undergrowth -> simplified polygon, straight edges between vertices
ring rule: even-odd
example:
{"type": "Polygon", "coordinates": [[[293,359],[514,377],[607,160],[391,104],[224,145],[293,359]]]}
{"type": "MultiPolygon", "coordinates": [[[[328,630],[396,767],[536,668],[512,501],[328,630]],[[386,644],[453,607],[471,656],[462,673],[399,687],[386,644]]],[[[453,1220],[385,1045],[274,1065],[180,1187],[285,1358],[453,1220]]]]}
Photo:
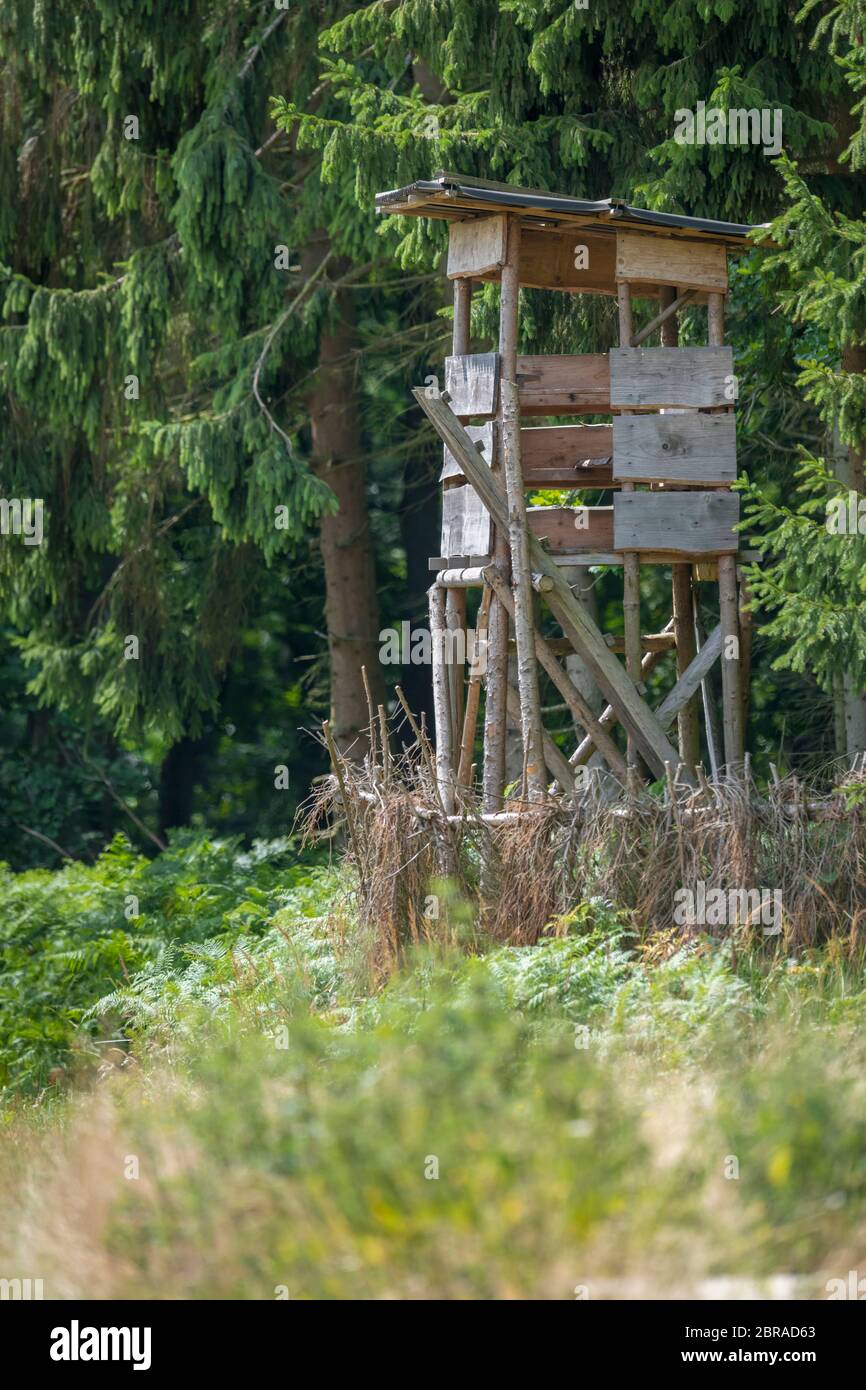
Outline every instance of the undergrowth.
{"type": "MultiPolygon", "coordinates": [[[[44,1271],[47,1297],[428,1298],[698,1296],[711,1280],[735,1278],[741,1296],[759,1296],[780,1272],[801,1296],[814,1297],[866,1257],[866,978],[847,941],[787,953],[781,942],[667,934],[642,939],[628,916],[604,898],[589,899],[555,920],[535,945],[507,945],[473,936],[470,952],[453,944],[460,903],[450,903],[448,933],[405,949],[402,967],[379,987],[353,916],[354,886],[344,871],[298,866],[284,841],[242,853],[237,845],[179,841],[159,862],[141,860],[119,841],[95,869],[18,876],[4,905],[3,940],[29,993],[16,1018],[31,1060],[7,1077],[16,1084],[0,1143],[0,1263],[4,1275],[44,1271]],[[50,1107],[32,1084],[58,1056],[65,1076],[50,1107]],[[122,915],[128,893],[139,896],[140,919],[122,915]],[[74,951],[84,929],[93,932],[92,951],[74,951]]],[[[6,994],[4,1046],[9,1068],[17,1044],[6,994]]]]}

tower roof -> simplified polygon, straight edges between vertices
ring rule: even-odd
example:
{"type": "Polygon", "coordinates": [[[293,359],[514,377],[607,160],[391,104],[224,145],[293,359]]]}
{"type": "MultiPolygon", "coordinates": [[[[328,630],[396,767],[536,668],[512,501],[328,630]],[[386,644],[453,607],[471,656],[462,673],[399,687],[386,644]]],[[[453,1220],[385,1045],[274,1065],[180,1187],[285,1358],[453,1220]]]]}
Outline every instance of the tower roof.
{"type": "Polygon", "coordinates": [[[600,230],[608,226],[611,231],[627,227],[653,234],[715,241],[745,250],[747,236],[756,226],[636,208],[619,197],[593,201],[495,182],[446,171],[439,171],[434,177],[376,195],[376,208],[379,213],[411,215],[455,220],[482,213],[509,212],[520,213],[522,225],[538,228],[563,228],[571,225],[592,226],[600,230]]]}

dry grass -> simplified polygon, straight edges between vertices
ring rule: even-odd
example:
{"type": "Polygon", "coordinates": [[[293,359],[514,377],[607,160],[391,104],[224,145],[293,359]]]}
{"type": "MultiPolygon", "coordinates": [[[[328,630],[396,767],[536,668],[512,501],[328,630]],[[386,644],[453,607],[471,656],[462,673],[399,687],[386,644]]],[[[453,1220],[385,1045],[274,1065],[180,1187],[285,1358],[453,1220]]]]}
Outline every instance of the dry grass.
{"type": "MultiPolygon", "coordinates": [[[[822,794],[791,776],[759,791],[750,774],[709,783],[702,776],[698,790],[671,777],[664,789],[627,788],[611,801],[608,786],[591,777],[579,796],[551,795],[542,807],[525,805],[517,795],[506,802],[506,811],[522,812],[503,825],[484,820],[473,795],[464,795],[459,815],[445,816],[435,777],[435,756],[424,732],[414,725],[417,742],[398,759],[382,751],[381,735],[361,767],[330,749],[333,770],[306,809],[306,834],[345,832],[347,855],[358,876],[360,929],[374,977],[382,979],[401,963],[410,944],[425,939],[529,945],[581,902],[602,897],[626,913],[644,940],[672,932],[678,888],[766,891],[781,896],[780,940],[786,950],[841,940],[852,956],[863,953],[866,916],[866,826],[859,801],[866,788],[862,769],[822,794]],[[436,894],[438,916],[430,916],[430,894],[436,894]],[[436,886],[448,881],[450,894],[436,886]]],[[[735,930],[745,946],[762,933],[762,923],[748,920],[719,928],[718,936],[735,930]]],[[[681,926],[671,938],[675,943],[695,928],[681,926]]]]}

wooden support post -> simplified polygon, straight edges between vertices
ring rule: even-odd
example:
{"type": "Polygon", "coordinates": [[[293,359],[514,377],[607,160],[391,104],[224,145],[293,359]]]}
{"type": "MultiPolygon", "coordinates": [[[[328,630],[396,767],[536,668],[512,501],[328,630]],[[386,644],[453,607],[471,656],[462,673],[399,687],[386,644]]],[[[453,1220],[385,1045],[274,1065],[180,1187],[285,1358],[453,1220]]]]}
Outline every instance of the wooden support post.
{"type": "MultiPolygon", "coordinates": [[[[581,742],[570,760],[575,765],[586,764],[597,749],[595,739],[591,732],[581,742]]],[[[666,653],[663,649],[647,651],[642,658],[641,673],[642,679],[652,671],[666,653]]],[[[608,731],[619,722],[618,714],[612,705],[607,705],[597,717],[599,724],[604,731],[608,731]]],[[[673,632],[673,620],[671,619],[663,631],[666,635],[673,632]]]]}
{"type": "Polygon", "coordinates": [[[709,294],[708,299],[708,346],[722,346],[724,342],[724,296],[720,294],[709,294]]]}
{"type": "MultiPolygon", "coordinates": [[[[507,695],[509,623],[507,611],[494,596],[491,602],[488,624],[487,665],[485,693],[484,740],[482,780],[482,809],[484,813],[493,813],[501,809],[505,779],[507,721],[507,695]]],[[[510,554],[506,521],[501,518],[493,526],[492,560],[505,580],[510,580],[510,554]]],[[[498,442],[491,464],[491,472],[502,485],[502,398],[500,390],[498,413],[499,429],[495,432],[498,442]]],[[[500,352],[502,348],[505,315],[500,307],[500,352]]]]}
{"type": "MultiPolygon", "coordinates": [[[[469,353],[471,328],[471,308],[473,285],[472,279],[462,278],[453,280],[453,310],[452,355],[462,355],[469,353]]],[[[452,644],[451,663],[448,667],[449,704],[452,730],[452,751],[456,754],[457,742],[463,723],[464,689],[464,663],[453,659],[455,652],[452,644]]],[[[464,635],[463,640],[465,645],[467,604],[465,591],[457,587],[448,589],[445,604],[445,620],[448,628],[453,632],[461,631],[464,635]]]]}
{"type": "Polygon", "coordinates": [[[471,329],[471,304],[473,288],[473,281],[467,277],[453,280],[453,310],[452,351],[454,355],[466,354],[469,350],[471,329]]]}
{"type": "MultiPolygon", "coordinates": [[[[732,555],[720,555],[718,561],[720,615],[723,638],[722,664],[723,720],[725,764],[730,772],[736,770],[742,762],[744,753],[740,642],[736,566],[736,558],[732,555]]],[[[724,339],[724,297],[720,294],[711,294],[708,299],[708,340],[710,346],[722,346],[724,339]]]]}
{"type": "Polygon", "coordinates": [[[734,771],[743,760],[743,714],[740,679],[740,662],[736,567],[735,556],[719,556],[719,593],[721,625],[723,633],[722,670],[723,718],[725,762],[729,772],[734,771]]]}
{"type": "MultiPolygon", "coordinates": [[[[718,780],[722,757],[722,737],[714,691],[708,672],[701,682],[701,689],[705,734],[711,775],[714,780],[718,780]]],[[[693,596],[696,651],[700,653],[706,644],[707,636],[702,617],[698,591],[695,585],[696,577],[693,569],[693,596]]]]}
{"type": "Polygon", "coordinates": [[[452,749],[456,750],[456,742],[462,727],[464,703],[464,675],[465,665],[464,656],[466,649],[467,607],[466,588],[450,587],[443,590],[445,594],[445,621],[449,634],[448,642],[449,660],[447,668],[450,718],[452,733],[452,749]]]}
{"type": "MultiPolygon", "coordinates": [[[[551,774],[551,778],[557,781],[564,792],[573,792],[575,784],[574,773],[566,757],[546,732],[542,729],[542,750],[545,763],[551,774]]],[[[522,708],[519,692],[509,683],[507,691],[507,704],[509,717],[517,727],[522,727],[522,708]]]]}
{"type": "MultiPolygon", "coordinates": [[[[680,677],[697,654],[694,623],[694,601],[692,588],[691,565],[676,563],[672,565],[672,592],[676,647],[677,673],[680,677]]],[[[696,695],[678,714],[678,741],[681,760],[694,771],[700,759],[700,736],[696,695]]]]}
{"type": "MultiPolygon", "coordinates": [[[[680,677],[697,654],[694,623],[694,604],[691,563],[673,563],[672,568],[672,601],[677,657],[677,672],[680,677]]],[[[678,741],[681,760],[693,771],[700,760],[700,735],[697,696],[678,713],[678,741]]],[[[678,347],[678,322],[676,309],[686,296],[678,300],[675,287],[661,287],[660,302],[663,310],[671,311],[660,327],[661,346],[678,347]]]]}
{"type": "MultiPolygon", "coordinates": [[[[534,640],[537,658],[567,705],[575,721],[587,732],[612,771],[624,780],[627,772],[627,766],[622,755],[597,718],[581,693],[561,666],[549,642],[539,633],[535,631],[534,640]]],[[[486,572],[488,582],[497,593],[506,608],[513,612],[513,598],[506,585],[496,574],[495,568],[491,566],[486,572]]]]}
{"type": "Polygon", "coordinates": [[[751,596],[748,580],[741,573],[739,581],[739,610],[742,700],[744,739],[748,726],[750,695],[753,625],[753,616],[750,608],[751,596]]]}
{"type": "Polygon", "coordinates": [[[543,733],[534,638],[533,588],[520,450],[520,418],[517,376],[517,350],[519,289],[520,222],[516,216],[508,219],[506,260],[501,272],[500,327],[500,433],[504,476],[508,503],[509,542],[511,558],[520,717],[529,800],[543,799],[546,787],[543,749],[543,733]]]}
{"type": "MultiPolygon", "coordinates": [[[[626,669],[629,676],[636,684],[640,681],[641,659],[640,630],[640,571],[639,556],[634,552],[626,552],[623,557],[624,577],[623,605],[626,669]]],[[[621,283],[617,287],[618,299],[620,347],[626,348],[630,347],[633,334],[633,319],[629,284],[621,283]]],[[[637,763],[637,749],[633,738],[628,739],[628,761],[631,766],[637,763]]],[[[634,492],[634,484],[623,481],[622,492],[634,492]]]]}
{"type": "Polygon", "coordinates": [[[445,610],[445,591],[435,582],[428,590],[431,640],[432,638],[432,672],[436,746],[436,778],[444,811],[447,815],[454,811],[454,778],[453,737],[448,682],[448,665],[445,658],[449,656],[445,610]]]}
{"type": "Polygon", "coordinates": [[[458,794],[463,794],[471,788],[473,773],[473,753],[479,708],[482,677],[486,664],[488,624],[491,596],[491,588],[485,584],[476,620],[476,641],[474,667],[469,681],[460,747],[457,775],[458,794]]]}

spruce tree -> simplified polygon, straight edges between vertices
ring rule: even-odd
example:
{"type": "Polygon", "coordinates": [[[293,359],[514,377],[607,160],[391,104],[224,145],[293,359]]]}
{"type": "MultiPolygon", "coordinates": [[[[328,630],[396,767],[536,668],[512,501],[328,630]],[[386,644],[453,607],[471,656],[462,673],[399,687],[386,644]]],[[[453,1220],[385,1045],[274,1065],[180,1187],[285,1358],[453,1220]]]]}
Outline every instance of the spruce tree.
{"type": "MultiPolygon", "coordinates": [[[[376,693],[381,689],[375,561],[364,474],[371,448],[401,475],[405,457],[378,347],[394,333],[399,271],[381,249],[369,211],[357,208],[352,181],[322,183],[319,155],[296,151],[268,119],[269,96],[287,88],[302,109],[330,110],[332,82],[320,76],[318,31],[352,7],[341,3],[275,4],[99,0],[85,8],[6,5],[0,15],[0,189],[0,373],[0,496],[44,500],[45,538],[43,545],[0,544],[0,602],[9,635],[27,666],[31,701],[112,743],[162,748],[198,737],[217,709],[248,613],[272,587],[274,569],[295,575],[286,597],[286,631],[322,562],[332,674],[332,722],[343,746],[355,744],[368,715],[358,667],[365,660],[376,693]],[[308,550],[313,536],[321,537],[321,559],[308,550]]],[[[408,291],[422,351],[429,318],[423,281],[408,291]]]]}

